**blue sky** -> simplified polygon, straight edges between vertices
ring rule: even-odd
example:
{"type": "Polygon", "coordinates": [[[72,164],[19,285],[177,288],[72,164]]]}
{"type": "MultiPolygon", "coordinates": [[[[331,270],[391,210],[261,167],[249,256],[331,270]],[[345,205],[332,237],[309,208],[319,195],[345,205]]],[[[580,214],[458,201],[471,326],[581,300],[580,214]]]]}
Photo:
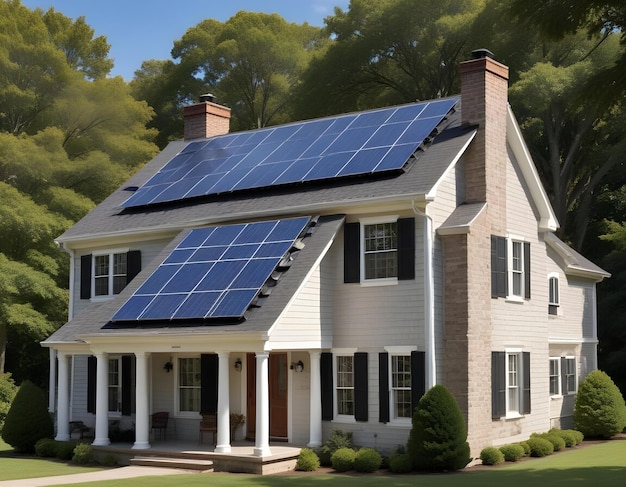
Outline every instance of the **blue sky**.
{"type": "Polygon", "coordinates": [[[324,18],[333,14],[334,5],[347,10],[350,0],[22,0],[22,4],[32,9],[39,8],[45,11],[52,7],[69,18],[85,17],[86,21],[95,31],[96,36],[105,35],[111,47],[109,54],[114,59],[115,65],[111,75],[120,75],[129,80],[133,78],[134,71],[140,68],[142,61],[150,59],[171,59],[170,53],[174,41],[181,38],[187,29],[196,25],[203,19],[214,18],[220,21],[226,21],[239,10],[254,11],[279,14],[289,22],[306,23],[322,27],[324,18]]]}

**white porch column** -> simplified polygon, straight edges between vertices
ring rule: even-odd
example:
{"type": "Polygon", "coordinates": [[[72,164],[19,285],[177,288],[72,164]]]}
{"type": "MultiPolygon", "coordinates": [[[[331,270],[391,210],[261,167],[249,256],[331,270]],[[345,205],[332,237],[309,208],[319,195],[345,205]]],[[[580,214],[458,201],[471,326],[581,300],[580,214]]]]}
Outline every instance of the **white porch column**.
{"type": "Polygon", "coordinates": [[[49,350],[49,402],[48,409],[49,413],[55,413],[56,391],[56,367],[57,353],[55,349],[51,348],[49,350]]]}
{"type": "Polygon", "coordinates": [[[268,370],[268,364],[269,352],[261,352],[256,354],[256,433],[254,455],[261,457],[271,455],[271,451],[269,445],[269,393],[268,370]]]}
{"type": "Polygon", "coordinates": [[[230,421],[229,398],[229,352],[218,352],[218,393],[217,416],[217,444],[215,448],[215,452],[220,453],[231,453],[230,436],[230,421]]]}
{"type": "Polygon", "coordinates": [[[321,352],[317,351],[309,351],[310,363],[310,415],[309,419],[310,423],[310,437],[307,447],[314,448],[322,445],[322,424],[321,399],[321,379],[320,362],[321,352]]]}
{"type": "Polygon", "coordinates": [[[59,441],[66,441],[70,439],[69,428],[69,378],[68,355],[62,352],[58,352],[58,396],[57,419],[57,434],[55,439],[59,441]]]}
{"type": "Polygon", "coordinates": [[[96,408],[95,431],[95,438],[92,445],[99,446],[106,446],[110,445],[108,426],[108,354],[103,352],[99,352],[95,354],[97,362],[96,369],[96,408]]]}
{"type": "Polygon", "coordinates": [[[149,353],[145,352],[135,352],[136,362],[136,406],[135,429],[135,442],[132,449],[147,449],[151,447],[149,440],[150,428],[148,394],[149,396],[148,377],[148,365],[149,353]]]}

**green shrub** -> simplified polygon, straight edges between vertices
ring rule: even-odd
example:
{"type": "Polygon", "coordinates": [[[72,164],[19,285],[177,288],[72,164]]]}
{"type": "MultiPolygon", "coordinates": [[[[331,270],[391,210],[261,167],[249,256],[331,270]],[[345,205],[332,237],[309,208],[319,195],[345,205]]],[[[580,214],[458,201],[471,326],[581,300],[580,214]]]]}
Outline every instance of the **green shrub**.
{"type": "Polygon", "coordinates": [[[371,448],[362,448],[356,452],[354,463],[354,467],[357,472],[371,473],[379,469],[382,462],[382,458],[380,454],[375,450],[371,448]]]}
{"type": "Polygon", "coordinates": [[[584,435],[582,432],[575,430],[569,430],[567,431],[571,431],[574,436],[576,440],[576,445],[581,444],[584,439],[584,435]]]}
{"type": "Polygon", "coordinates": [[[341,448],[348,448],[352,449],[353,445],[352,440],[352,432],[346,432],[339,430],[333,430],[331,435],[316,453],[320,460],[321,465],[326,466],[331,466],[331,455],[341,448]]]}
{"type": "Polygon", "coordinates": [[[519,444],[508,444],[500,447],[500,451],[502,452],[505,461],[510,462],[515,462],[525,456],[525,451],[523,447],[519,444]]]}
{"type": "Polygon", "coordinates": [[[626,425],[626,408],[621,392],[607,374],[599,370],[595,370],[588,375],[579,387],[574,409],[574,418],[575,428],[583,433],[585,437],[594,437],[609,438],[622,431],[626,425]]]}
{"type": "Polygon", "coordinates": [[[560,451],[565,448],[565,441],[559,435],[552,433],[540,433],[542,434],[533,433],[530,437],[538,437],[543,438],[549,441],[553,446],[553,451],[560,451]]]}
{"type": "Polygon", "coordinates": [[[504,462],[504,456],[502,452],[498,448],[494,447],[487,447],[482,450],[480,454],[480,458],[482,462],[482,464],[487,465],[495,465],[504,462]]]}
{"type": "Polygon", "coordinates": [[[554,434],[559,436],[563,439],[565,443],[565,447],[571,448],[577,444],[576,437],[572,431],[573,430],[562,430],[554,428],[548,431],[549,434],[554,434]]]}
{"type": "Polygon", "coordinates": [[[81,443],[75,446],[73,451],[72,462],[78,464],[83,465],[87,464],[91,462],[93,458],[93,449],[91,445],[85,443],[81,443]]]}
{"type": "Polygon", "coordinates": [[[0,373],[0,431],[1,433],[9,409],[18,389],[13,380],[10,373],[0,373]]]}
{"type": "Polygon", "coordinates": [[[118,457],[114,454],[110,453],[106,453],[103,457],[101,462],[100,463],[105,466],[116,466],[118,462],[118,457]]]}
{"type": "Polygon", "coordinates": [[[50,438],[43,438],[38,441],[35,445],[35,451],[36,455],[40,457],[55,458],[57,453],[58,442],[50,438]]]}
{"type": "Polygon", "coordinates": [[[47,409],[48,401],[42,390],[30,381],[26,380],[22,384],[15,397],[7,414],[4,426],[2,430],[2,439],[19,452],[34,453],[36,442],[43,438],[52,438],[54,433],[53,423],[47,409]]]}
{"type": "Polygon", "coordinates": [[[554,450],[553,444],[546,439],[538,436],[533,436],[526,442],[530,448],[530,457],[543,457],[552,454],[554,450]]]}
{"type": "Polygon", "coordinates": [[[393,453],[389,459],[389,468],[391,472],[396,473],[408,473],[412,471],[412,459],[408,453],[393,453]]]}
{"type": "Polygon", "coordinates": [[[527,441],[524,441],[519,443],[519,445],[523,448],[524,452],[524,456],[530,456],[531,452],[531,451],[530,447],[527,441]]]}
{"type": "Polygon", "coordinates": [[[334,452],[331,457],[331,464],[334,469],[338,472],[345,472],[354,469],[354,465],[356,453],[353,449],[349,448],[340,448],[334,452]]]}
{"type": "Polygon", "coordinates": [[[57,451],[56,458],[63,460],[71,460],[74,454],[74,450],[77,444],[77,441],[61,441],[57,443],[57,451]]]}
{"type": "Polygon", "coordinates": [[[297,460],[295,470],[300,471],[313,471],[317,470],[320,466],[320,461],[316,453],[312,450],[308,448],[302,448],[297,460]]]}
{"type": "Polygon", "coordinates": [[[412,418],[412,427],[408,440],[407,449],[415,469],[440,471],[447,470],[455,470],[463,468],[471,461],[469,445],[467,441],[467,430],[463,416],[455,399],[443,385],[434,385],[419,401],[412,418]]]}

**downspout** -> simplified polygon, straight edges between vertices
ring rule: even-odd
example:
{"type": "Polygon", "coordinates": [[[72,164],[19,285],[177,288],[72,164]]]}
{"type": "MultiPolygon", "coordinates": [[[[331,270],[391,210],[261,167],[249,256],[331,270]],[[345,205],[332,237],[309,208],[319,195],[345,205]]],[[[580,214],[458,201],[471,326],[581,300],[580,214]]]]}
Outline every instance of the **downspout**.
{"type": "Polygon", "coordinates": [[[425,349],[426,363],[425,365],[426,391],[436,384],[436,351],[435,346],[434,279],[434,262],[433,251],[434,247],[433,236],[433,226],[432,219],[427,214],[416,207],[414,199],[411,204],[413,212],[417,215],[423,216],[424,220],[423,242],[424,252],[423,260],[424,264],[424,324],[426,351],[425,349]]]}

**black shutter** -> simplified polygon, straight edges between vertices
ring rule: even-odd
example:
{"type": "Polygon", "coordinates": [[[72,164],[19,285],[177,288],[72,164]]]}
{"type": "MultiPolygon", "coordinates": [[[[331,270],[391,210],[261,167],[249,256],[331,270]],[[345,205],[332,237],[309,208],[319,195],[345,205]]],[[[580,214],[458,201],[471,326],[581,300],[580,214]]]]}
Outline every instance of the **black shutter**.
{"type": "Polygon", "coordinates": [[[127,278],[126,283],[128,284],[141,270],[141,251],[137,250],[127,252],[127,278]]]}
{"type": "Polygon", "coordinates": [[[358,352],[354,354],[354,367],[355,419],[357,421],[368,421],[368,354],[365,352],[358,352]]]}
{"type": "Polygon", "coordinates": [[[397,262],[398,268],[398,280],[410,280],[415,278],[415,218],[402,218],[397,220],[397,230],[398,258],[397,262]]]}
{"type": "Polygon", "coordinates": [[[322,420],[331,421],[333,418],[333,372],[332,353],[326,352],[322,352],[320,358],[321,398],[322,416],[322,420]]]}
{"type": "Polygon", "coordinates": [[[132,357],[128,355],[121,356],[121,414],[125,416],[130,416],[132,412],[132,397],[133,393],[132,380],[132,357]]]}
{"type": "Polygon", "coordinates": [[[524,274],[525,278],[524,299],[531,299],[531,268],[530,245],[529,241],[523,244],[524,260],[524,274]]]}
{"type": "Polygon", "coordinates": [[[530,352],[522,352],[522,358],[523,376],[522,413],[525,414],[531,414],[531,388],[530,365],[530,352]]]}
{"type": "Polygon", "coordinates": [[[201,354],[201,408],[200,413],[217,413],[218,391],[218,368],[219,366],[217,354],[201,354]]]}
{"type": "Polygon", "coordinates": [[[381,352],[379,355],[379,422],[384,423],[389,422],[390,418],[389,378],[389,357],[387,352],[381,352]]]}
{"type": "Polygon", "coordinates": [[[507,249],[506,238],[493,235],[491,237],[491,276],[492,298],[502,297],[506,297],[507,293],[507,249]]]}
{"type": "Polygon", "coordinates": [[[360,255],[361,251],[360,238],[360,223],[356,222],[357,223],[346,223],[344,226],[344,283],[356,283],[360,282],[360,255]]]}
{"type": "Polygon", "coordinates": [[[87,412],[92,413],[96,413],[96,386],[97,378],[96,371],[97,364],[95,356],[88,356],[87,361],[87,412]]]}
{"type": "Polygon", "coordinates": [[[492,405],[492,419],[498,419],[506,414],[506,385],[505,364],[506,356],[505,352],[492,352],[492,405]]]}
{"type": "Polygon", "coordinates": [[[566,373],[566,358],[561,356],[560,361],[560,370],[561,390],[561,394],[563,395],[567,395],[569,391],[568,392],[566,373]]]}
{"type": "Polygon", "coordinates": [[[411,416],[414,413],[419,401],[424,394],[426,385],[425,380],[425,352],[421,351],[413,351],[411,354],[411,416]]]}
{"type": "Polygon", "coordinates": [[[80,299],[91,299],[91,287],[92,265],[92,254],[81,256],[80,263],[81,268],[80,271],[80,299]]]}

